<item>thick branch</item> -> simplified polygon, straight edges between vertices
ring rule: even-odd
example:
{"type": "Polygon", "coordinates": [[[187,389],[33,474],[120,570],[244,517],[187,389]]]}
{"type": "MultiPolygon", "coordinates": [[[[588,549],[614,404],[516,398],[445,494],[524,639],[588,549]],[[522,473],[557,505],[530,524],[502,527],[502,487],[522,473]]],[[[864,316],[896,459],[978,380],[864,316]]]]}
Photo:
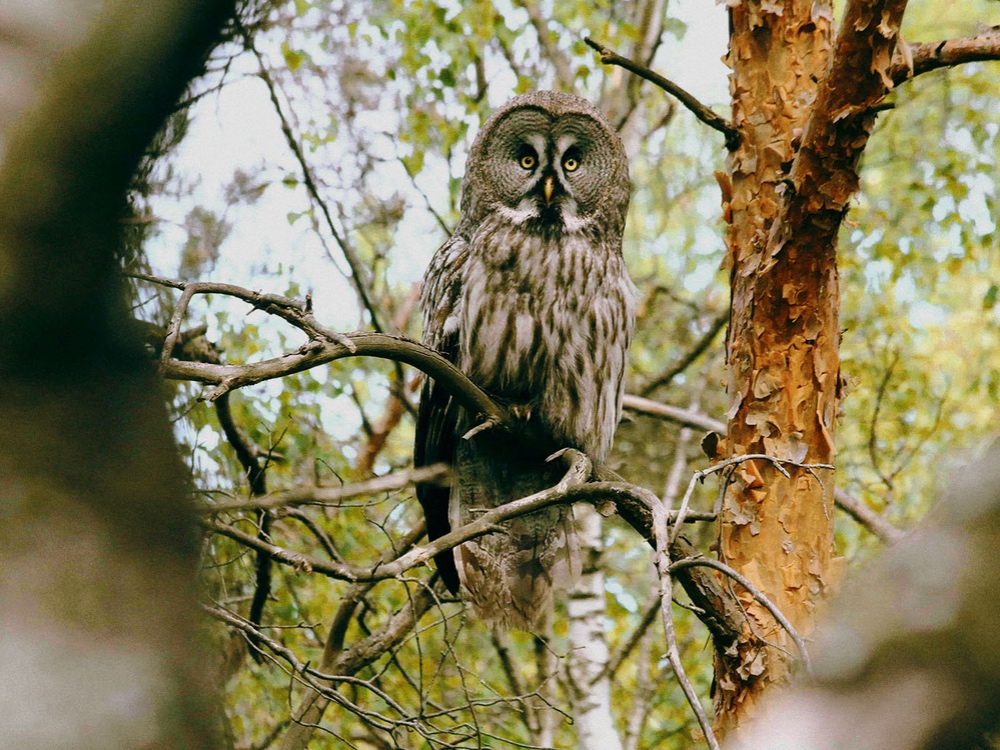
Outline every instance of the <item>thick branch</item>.
{"type": "Polygon", "coordinates": [[[677,99],[701,121],[710,127],[724,134],[727,148],[731,150],[735,149],[739,142],[739,134],[732,124],[701,103],[692,95],[676,84],[641,64],[619,55],[616,52],[587,37],[583,41],[601,55],[602,64],[619,66],[649,81],[677,99]]]}
{"type": "Polygon", "coordinates": [[[917,75],[945,67],[951,67],[970,62],[1000,60],[1000,27],[994,26],[973,37],[958,38],[932,43],[914,43],[905,48],[897,52],[893,59],[890,75],[895,84],[898,85],[917,75]]]}
{"type": "Polygon", "coordinates": [[[850,199],[858,188],[858,164],[874,125],[873,107],[881,103],[893,85],[890,69],[906,0],[854,0],[848,3],[835,43],[833,55],[826,76],[820,85],[815,106],[805,128],[801,144],[790,171],[777,220],[773,223],[764,258],[757,274],[768,272],[784,249],[788,255],[801,248],[835,248],[839,228],[850,199]]]}

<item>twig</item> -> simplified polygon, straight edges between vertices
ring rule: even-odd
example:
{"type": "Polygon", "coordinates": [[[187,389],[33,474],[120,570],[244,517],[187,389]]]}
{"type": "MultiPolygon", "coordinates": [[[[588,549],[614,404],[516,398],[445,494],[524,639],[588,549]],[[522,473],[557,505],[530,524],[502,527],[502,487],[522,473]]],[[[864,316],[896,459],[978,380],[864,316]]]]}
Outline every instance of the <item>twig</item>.
{"type": "Polygon", "coordinates": [[[584,42],[599,53],[603,64],[618,65],[651,82],[676,98],[700,120],[710,127],[724,134],[726,147],[731,151],[738,147],[740,138],[738,131],[732,124],[717,114],[679,86],[641,64],[619,55],[611,49],[600,44],[589,37],[585,37],[584,42]]]}
{"type": "Polygon", "coordinates": [[[764,460],[770,462],[785,478],[790,478],[790,473],[783,467],[790,466],[813,472],[817,469],[832,470],[836,468],[831,464],[816,463],[812,464],[807,464],[763,454],[746,454],[728,458],[717,463],[707,469],[695,471],[690,481],[677,514],[677,518],[670,537],[670,544],[675,541],[687,514],[690,501],[695,485],[708,476],[740,463],[752,460],[764,460]]]}
{"type": "MultiPolygon", "coordinates": [[[[386,564],[376,563],[373,567],[354,566],[290,551],[264,541],[233,526],[215,521],[202,520],[201,524],[206,530],[223,535],[253,549],[267,552],[278,562],[302,570],[316,572],[335,579],[356,582],[371,582],[396,578],[413,568],[423,565],[436,555],[477,537],[496,532],[504,521],[555,505],[576,502],[617,503],[620,514],[645,538],[653,538],[651,523],[635,511],[637,506],[645,507],[648,520],[653,494],[641,487],[621,482],[593,482],[574,485],[580,472],[572,468],[556,486],[497,507],[479,515],[476,520],[411,551],[386,564]]],[[[714,514],[689,514],[685,520],[714,520],[714,514]]],[[[665,514],[668,521],[677,517],[665,514]]]]}
{"type": "Polygon", "coordinates": [[[705,711],[681,663],[672,614],[672,582],[667,531],[668,520],[666,507],[655,495],[651,509],[656,546],[654,561],[659,575],[660,587],[660,611],[665,631],[667,647],[667,658],[688,702],[695,714],[711,750],[719,750],[719,746],[705,711]]]}
{"type": "Polygon", "coordinates": [[[873,469],[891,494],[893,490],[893,483],[892,478],[883,473],[879,464],[877,445],[878,439],[877,431],[879,415],[884,398],[895,368],[899,361],[900,353],[897,349],[894,354],[883,375],[876,392],[876,397],[869,428],[869,435],[867,446],[873,469]]]}
{"type": "Polygon", "coordinates": [[[267,70],[263,57],[254,44],[252,36],[240,25],[246,48],[256,57],[259,67],[258,75],[267,87],[273,107],[280,120],[282,132],[290,149],[298,162],[303,176],[303,182],[312,199],[320,209],[328,229],[342,252],[351,271],[352,282],[361,303],[370,316],[373,329],[380,332],[384,330],[380,322],[378,310],[372,300],[372,295],[368,287],[363,265],[346,239],[337,229],[333,221],[329,208],[320,195],[309,164],[304,155],[281,105],[275,84],[267,70]]]}

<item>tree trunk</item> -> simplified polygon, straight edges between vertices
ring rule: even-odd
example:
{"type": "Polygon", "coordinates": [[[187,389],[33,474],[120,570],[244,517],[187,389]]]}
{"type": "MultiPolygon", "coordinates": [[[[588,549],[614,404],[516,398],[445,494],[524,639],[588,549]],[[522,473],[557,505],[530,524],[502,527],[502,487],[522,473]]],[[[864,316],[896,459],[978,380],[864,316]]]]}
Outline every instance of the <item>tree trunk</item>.
{"type": "Polygon", "coordinates": [[[132,329],[114,251],[128,182],[150,140],[216,42],[235,7],[225,0],[150,2],[17,3],[3,12],[0,66],[8,72],[0,115],[0,404],[4,432],[0,455],[0,676],[3,686],[3,746],[28,748],[216,748],[224,746],[197,628],[194,580],[199,549],[193,514],[185,499],[184,477],[163,404],[161,383],[132,329]]]}
{"type": "Polygon", "coordinates": [[[614,726],[611,698],[611,681],[608,676],[600,677],[609,660],[608,646],[605,631],[606,610],[605,605],[605,580],[603,568],[599,564],[603,551],[602,518],[591,505],[577,504],[574,509],[583,565],[580,579],[571,592],[568,604],[570,650],[568,656],[569,695],[573,708],[578,750],[621,750],[622,745],[614,726]]]}
{"type": "MultiPolygon", "coordinates": [[[[840,394],[836,235],[858,181],[857,165],[875,118],[871,107],[881,101],[892,85],[887,74],[905,2],[850,2],[834,46],[831,3],[793,0],[778,3],[753,1],[732,4],[729,64],[732,70],[733,122],[742,138],[719,179],[722,188],[731,274],[732,304],[728,348],[728,456],[757,453],[801,463],[830,463],[835,455],[834,432],[840,394]]],[[[813,629],[818,603],[830,587],[833,552],[833,472],[786,466],[786,477],[768,460],[740,463],[727,490],[720,525],[720,557],[755,583],[805,636],[813,629]]],[[[749,621],[733,653],[717,656],[716,728],[724,735],[752,717],[761,694],[790,680],[795,650],[790,638],[763,607],[739,590],[749,621]]]]}

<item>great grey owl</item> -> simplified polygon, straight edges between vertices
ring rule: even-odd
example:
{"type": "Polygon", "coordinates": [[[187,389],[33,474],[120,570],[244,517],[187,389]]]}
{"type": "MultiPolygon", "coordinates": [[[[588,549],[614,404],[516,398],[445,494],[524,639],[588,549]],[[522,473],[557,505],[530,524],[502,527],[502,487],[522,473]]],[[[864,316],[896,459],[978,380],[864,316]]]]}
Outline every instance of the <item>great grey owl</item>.
{"type": "MultiPolygon", "coordinates": [[[[622,238],[630,196],[627,159],[617,134],[595,106],[574,95],[540,91],[516,97],[490,116],[472,145],[462,186],[461,217],[452,237],[436,252],[423,280],[424,343],[445,355],[496,400],[509,406],[533,440],[518,441],[491,429],[463,438],[476,424],[476,415],[465,413],[433,379],[425,382],[419,406],[415,444],[416,466],[442,461],[454,464],[453,487],[423,485],[416,488],[432,540],[476,518],[476,510],[488,509],[553,486],[563,473],[558,462],[546,463],[546,455],[568,446],[602,462],[608,451],[620,416],[627,351],[634,327],[635,291],[622,258],[622,238]]],[[[437,556],[437,567],[452,592],[460,590],[486,623],[530,629],[549,608],[554,581],[569,579],[576,555],[570,508],[553,507],[507,522],[502,529],[437,556]]]]}

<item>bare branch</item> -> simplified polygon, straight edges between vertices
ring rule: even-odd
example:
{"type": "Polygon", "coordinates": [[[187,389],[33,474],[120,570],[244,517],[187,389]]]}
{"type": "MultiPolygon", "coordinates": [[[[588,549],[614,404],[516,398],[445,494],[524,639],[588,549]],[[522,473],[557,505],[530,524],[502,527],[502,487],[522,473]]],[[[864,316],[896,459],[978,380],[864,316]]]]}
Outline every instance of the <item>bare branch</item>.
{"type": "Polygon", "coordinates": [[[974,36],[947,40],[931,43],[916,43],[908,45],[908,56],[901,49],[894,57],[889,73],[896,86],[920,74],[945,67],[951,67],[970,62],[1000,60],[1000,26],[993,26],[974,36]]]}
{"type": "MultiPolygon", "coordinates": [[[[251,548],[268,553],[278,562],[303,570],[319,573],[335,579],[357,582],[371,582],[396,578],[410,570],[426,563],[436,555],[477,537],[496,532],[504,521],[554,505],[576,502],[591,502],[601,505],[614,502],[623,518],[647,539],[653,537],[649,512],[650,499],[657,496],[643,488],[625,483],[609,482],[595,482],[575,484],[580,471],[574,467],[570,469],[563,481],[551,488],[491,509],[472,522],[411,551],[386,564],[377,563],[372,567],[353,566],[335,561],[329,561],[290,551],[269,543],[230,525],[211,521],[202,521],[202,526],[210,532],[220,534],[251,548]]],[[[688,513],[685,520],[714,520],[714,514],[688,513]]]]}
{"type": "Polygon", "coordinates": [[[351,272],[351,280],[363,307],[369,314],[373,329],[380,332],[384,330],[380,322],[378,310],[372,299],[372,293],[369,288],[363,265],[346,238],[337,229],[333,221],[328,205],[321,197],[309,164],[292,130],[279,99],[276,86],[268,71],[261,54],[254,44],[252,34],[240,26],[246,48],[256,57],[259,66],[258,75],[267,87],[273,107],[280,120],[282,131],[289,147],[299,164],[304,184],[312,199],[320,209],[328,229],[346,259],[351,272]]]}
{"type": "Polygon", "coordinates": [[[668,660],[690,706],[695,714],[709,746],[712,750],[719,750],[719,745],[705,711],[681,663],[672,614],[673,602],[671,568],[669,551],[667,507],[659,499],[654,497],[651,509],[656,547],[654,561],[659,575],[660,585],[660,610],[666,636],[668,660]]]}
{"type": "Polygon", "coordinates": [[[905,532],[890,523],[876,513],[863,502],[838,487],[834,493],[836,505],[849,515],[858,523],[875,536],[885,543],[892,543],[905,536],[905,532]]]}
{"type": "Polygon", "coordinates": [[[676,98],[702,122],[725,135],[726,148],[734,150],[739,144],[739,133],[733,125],[717,114],[679,86],[641,64],[619,55],[609,48],[602,45],[587,36],[583,41],[601,55],[601,63],[608,65],[618,65],[651,82],[676,98]]]}

